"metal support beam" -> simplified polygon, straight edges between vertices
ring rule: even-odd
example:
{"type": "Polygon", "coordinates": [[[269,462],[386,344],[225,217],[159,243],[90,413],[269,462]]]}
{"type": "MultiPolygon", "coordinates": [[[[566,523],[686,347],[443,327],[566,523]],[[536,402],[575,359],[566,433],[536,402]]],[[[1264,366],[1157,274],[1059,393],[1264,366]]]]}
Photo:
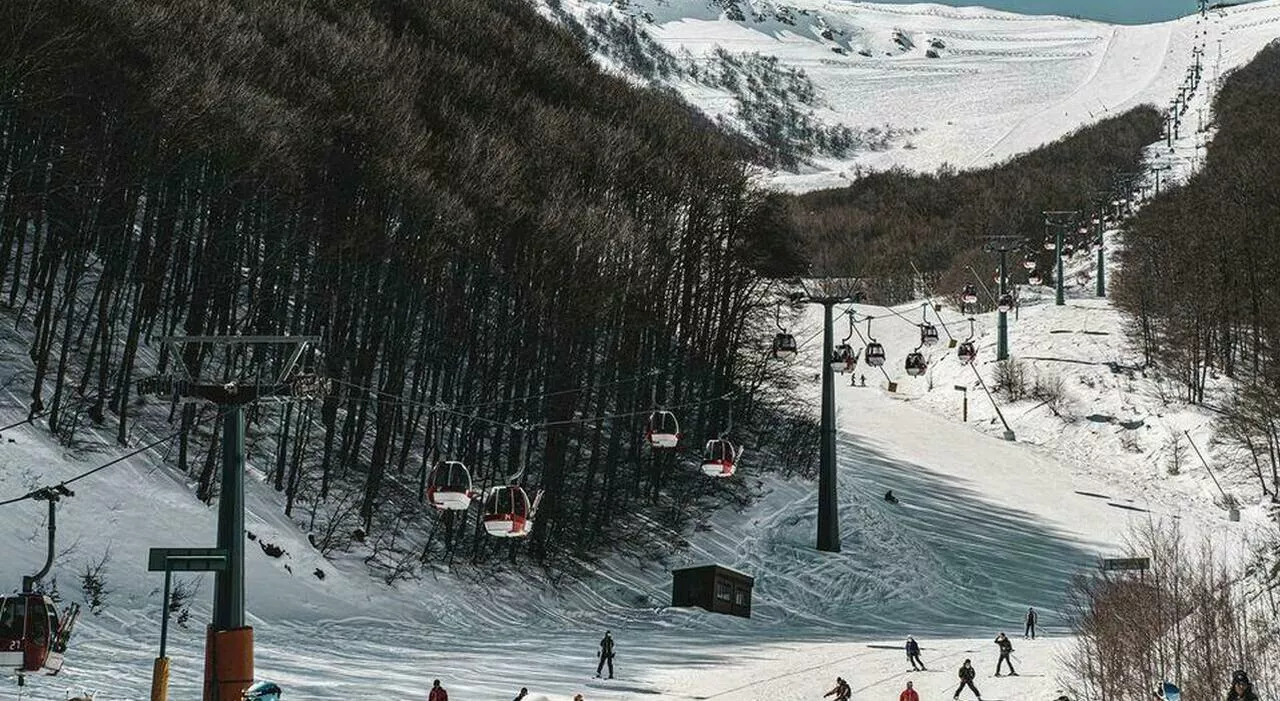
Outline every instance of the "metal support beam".
{"type": "Polygon", "coordinates": [[[1097,254],[1096,293],[1097,297],[1102,298],[1106,296],[1105,291],[1105,261],[1104,257],[1105,247],[1105,228],[1100,223],[1098,226],[1097,243],[1098,247],[1097,254]]]}
{"type": "MultiPolygon", "coordinates": [[[[1019,250],[1023,247],[1024,241],[1023,237],[1017,236],[988,236],[984,247],[985,251],[999,253],[998,286],[997,307],[1000,300],[1008,293],[1007,256],[1009,252],[1019,250]]],[[[1003,361],[1009,358],[1008,329],[1008,312],[997,310],[997,360],[1003,361]]]]}
{"type": "Polygon", "coordinates": [[[1055,254],[1056,258],[1055,281],[1055,306],[1065,306],[1064,273],[1064,266],[1062,253],[1062,249],[1064,244],[1063,235],[1063,226],[1057,226],[1055,233],[1055,254]]]}
{"type": "Polygon", "coordinates": [[[1064,266],[1062,254],[1065,227],[1074,225],[1079,212],[1074,211],[1049,211],[1043,212],[1046,226],[1054,228],[1055,244],[1055,306],[1065,306],[1065,296],[1063,276],[1064,272],[1064,266]]]}
{"type": "Polygon", "coordinates": [[[244,627],[244,556],[245,552],[244,515],[244,446],[245,424],[244,404],[224,406],[222,446],[223,460],[218,515],[217,548],[226,550],[228,556],[227,569],[216,572],[213,612],[213,628],[219,632],[244,627]]]}
{"type": "MultiPolygon", "coordinates": [[[[1004,311],[998,311],[998,336],[997,361],[1007,360],[1009,356],[1008,339],[1008,314],[1004,311]]],[[[999,268],[999,299],[1002,299],[1007,292],[1007,280],[1006,265],[1007,249],[1002,248],[998,250],[1000,259],[999,268]]]]}
{"type": "Polygon", "coordinates": [[[31,495],[33,499],[46,501],[48,505],[47,524],[47,558],[42,568],[36,574],[23,576],[22,581],[22,593],[30,593],[35,590],[35,586],[51,569],[55,555],[56,525],[56,504],[63,497],[75,496],[73,492],[64,485],[60,484],[55,486],[43,488],[31,495]]]}
{"type": "Polygon", "coordinates": [[[164,573],[165,577],[164,582],[163,602],[161,628],[158,658],[165,658],[167,650],[167,642],[170,614],[171,570],[166,569],[164,573]]]}
{"type": "Polygon", "coordinates": [[[841,552],[838,509],[837,484],[834,370],[829,361],[834,351],[833,306],[843,300],[835,298],[810,299],[824,307],[824,324],[822,368],[822,393],[821,426],[817,550],[827,552],[841,552]]]}

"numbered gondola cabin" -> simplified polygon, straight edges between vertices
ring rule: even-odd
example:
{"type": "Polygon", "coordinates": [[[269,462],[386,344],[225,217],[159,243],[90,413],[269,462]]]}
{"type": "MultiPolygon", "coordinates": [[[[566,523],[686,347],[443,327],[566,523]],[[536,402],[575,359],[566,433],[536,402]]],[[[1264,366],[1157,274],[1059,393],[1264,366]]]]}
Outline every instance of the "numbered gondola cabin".
{"type": "Polygon", "coordinates": [[[754,580],[751,576],[719,565],[718,564],[673,570],[672,607],[698,606],[712,612],[750,618],[751,596],[754,580]]]}

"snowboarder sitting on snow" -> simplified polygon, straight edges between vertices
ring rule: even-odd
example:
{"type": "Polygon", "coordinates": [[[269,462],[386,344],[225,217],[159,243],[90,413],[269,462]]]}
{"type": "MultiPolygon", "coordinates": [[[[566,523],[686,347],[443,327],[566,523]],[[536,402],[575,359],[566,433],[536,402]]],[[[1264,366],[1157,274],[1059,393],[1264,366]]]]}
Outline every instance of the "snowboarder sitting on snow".
{"type": "Polygon", "coordinates": [[[1238,670],[1234,672],[1232,679],[1232,685],[1227,697],[1227,701],[1258,701],[1258,697],[1252,688],[1251,683],[1247,674],[1244,670],[1238,670]]]}
{"type": "Polygon", "coordinates": [[[952,699],[959,699],[960,694],[966,686],[976,695],[979,701],[981,701],[981,694],[974,685],[973,681],[976,675],[976,671],[972,666],[970,659],[965,659],[959,671],[960,683],[952,699]]]}
{"type": "Polygon", "coordinates": [[[595,677],[599,678],[604,667],[607,663],[609,671],[609,678],[612,679],[614,675],[613,658],[614,660],[614,642],[608,630],[600,642],[599,661],[595,677]]]}
{"type": "Polygon", "coordinates": [[[433,685],[428,697],[428,701],[448,701],[448,694],[444,687],[442,687],[439,679],[433,680],[433,685]]]}
{"type": "Polygon", "coordinates": [[[899,701],[919,701],[919,694],[914,690],[912,681],[908,681],[906,688],[900,695],[899,701]]]}
{"type": "Polygon", "coordinates": [[[1008,663],[1010,676],[1018,676],[1013,666],[1010,656],[1013,651],[1011,642],[1004,633],[1000,633],[995,640],[1000,649],[1000,654],[997,665],[996,677],[1002,676],[1001,671],[1003,664],[1008,663]]]}
{"type": "Polygon", "coordinates": [[[909,637],[906,643],[905,650],[914,671],[925,671],[926,668],[920,657],[920,647],[913,637],[909,637]]]}
{"type": "Polygon", "coordinates": [[[835,696],[836,701],[849,701],[851,697],[851,689],[845,680],[837,676],[836,685],[831,691],[824,694],[824,698],[831,696],[835,696]]]}
{"type": "Polygon", "coordinates": [[[893,494],[892,490],[890,490],[885,493],[884,498],[885,501],[891,504],[898,504],[899,502],[898,498],[893,494]]]}

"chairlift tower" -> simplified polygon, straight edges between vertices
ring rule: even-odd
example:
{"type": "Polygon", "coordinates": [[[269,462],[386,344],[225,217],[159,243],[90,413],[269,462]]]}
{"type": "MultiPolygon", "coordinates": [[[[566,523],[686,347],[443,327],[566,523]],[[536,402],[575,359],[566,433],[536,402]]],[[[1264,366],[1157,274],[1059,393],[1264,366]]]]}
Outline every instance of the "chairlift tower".
{"type": "Polygon", "coordinates": [[[260,400],[271,399],[285,401],[314,399],[329,392],[329,382],[312,373],[295,372],[295,367],[305,350],[320,338],[312,336],[176,336],[162,339],[172,349],[179,375],[145,378],[138,382],[139,393],[171,397],[178,402],[209,402],[217,406],[222,425],[222,464],[218,511],[217,548],[227,552],[226,568],[215,573],[213,619],[207,630],[203,701],[239,701],[245,688],[253,683],[253,628],[245,626],[244,554],[246,537],[244,524],[245,406],[260,400]],[[200,369],[206,361],[223,367],[200,369]],[[258,366],[248,373],[250,363],[258,366]]]}
{"type": "Polygon", "coordinates": [[[1172,168],[1168,163],[1161,163],[1163,164],[1150,165],[1149,170],[1153,173],[1155,180],[1155,194],[1159,196],[1161,189],[1161,173],[1168,171],[1172,168]]]}
{"type": "Polygon", "coordinates": [[[819,295],[807,294],[800,300],[805,303],[822,305],[824,310],[824,321],[822,371],[822,395],[820,445],[819,495],[816,550],[835,553],[841,551],[837,490],[835,403],[835,388],[834,371],[829,361],[834,350],[833,309],[835,305],[854,302],[853,295],[837,294],[819,295]]]}
{"type": "Polygon", "coordinates": [[[1117,205],[1116,197],[1113,192],[1105,191],[1099,191],[1095,193],[1095,212],[1092,216],[1093,220],[1089,222],[1093,227],[1094,243],[1097,247],[1097,266],[1095,278],[1096,286],[1095,293],[1098,298],[1105,297],[1105,245],[1106,223],[1108,208],[1117,205]]]}
{"type": "MultiPolygon", "coordinates": [[[[1017,251],[1024,247],[1024,237],[1007,235],[987,236],[984,251],[999,253],[999,274],[997,300],[998,319],[997,328],[998,333],[997,354],[997,361],[1003,361],[1009,358],[1007,312],[999,309],[1001,302],[1008,293],[1007,254],[1011,251],[1017,251]]],[[[1060,249],[1062,244],[1060,237],[1057,244],[1060,249]]]]}
{"type": "Polygon", "coordinates": [[[1065,306],[1065,296],[1063,279],[1064,267],[1062,253],[1064,234],[1067,227],[1073,226],[1079,215],[1078,209],[1068,211],[1043,211],[1046,227],[1053,229],[1055,238],[1055,306],[1065,306]]]}

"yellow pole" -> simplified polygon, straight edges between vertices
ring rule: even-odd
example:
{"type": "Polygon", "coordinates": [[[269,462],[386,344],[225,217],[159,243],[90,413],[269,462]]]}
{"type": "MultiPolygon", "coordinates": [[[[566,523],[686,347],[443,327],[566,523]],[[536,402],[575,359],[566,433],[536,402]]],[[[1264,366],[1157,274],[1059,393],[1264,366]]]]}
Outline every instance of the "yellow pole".
{"type": "Polygon", "coordinates": [[[167,690],[169,675],[169,658],[165,657],[157,657],[154,662],[152,683],[150,701],[167,701],[167,690]]]}

